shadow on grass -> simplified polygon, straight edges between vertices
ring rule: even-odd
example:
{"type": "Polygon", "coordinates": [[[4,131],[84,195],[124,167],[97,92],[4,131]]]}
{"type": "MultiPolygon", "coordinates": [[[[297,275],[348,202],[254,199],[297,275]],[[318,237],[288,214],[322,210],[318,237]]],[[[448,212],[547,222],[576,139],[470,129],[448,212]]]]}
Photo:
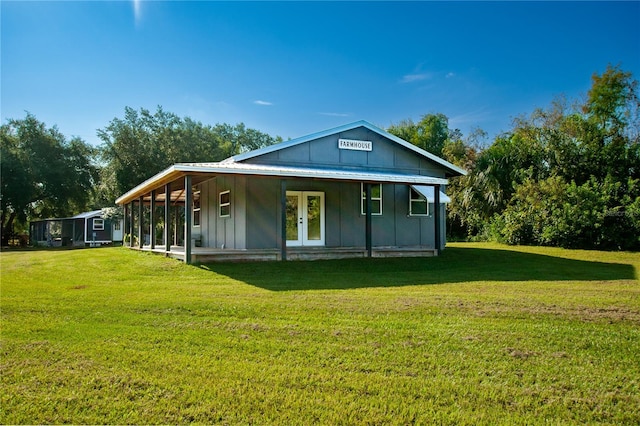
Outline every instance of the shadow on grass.
{"type": "Polygon", "coordinates": [[[251,285],[273,291],[346,289],[373,287],[386,287],[480,281],[563,281],[576,280],[587,281],[636,279],[633,265],[568,259],[552,256],[497,249],[451,247],[445,250],[440,256],[432,258],[395,258],[353,259],[295,262],[270,262],[207,264],[199,267],[251,285]]]}

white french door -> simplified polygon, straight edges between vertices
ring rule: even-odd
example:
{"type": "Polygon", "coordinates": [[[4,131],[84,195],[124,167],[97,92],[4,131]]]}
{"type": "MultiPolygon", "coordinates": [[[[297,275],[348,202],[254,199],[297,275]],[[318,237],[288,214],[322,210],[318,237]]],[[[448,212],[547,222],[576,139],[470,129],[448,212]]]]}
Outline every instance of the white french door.
{"type": "Polygon", "coordinates": [[[324,192],[302,191],[287,191],[286,196],[287,200],[286,207],[286,224],[287,246],[321,246],[325,244],[325,222],[324,199],[324,192]]]}

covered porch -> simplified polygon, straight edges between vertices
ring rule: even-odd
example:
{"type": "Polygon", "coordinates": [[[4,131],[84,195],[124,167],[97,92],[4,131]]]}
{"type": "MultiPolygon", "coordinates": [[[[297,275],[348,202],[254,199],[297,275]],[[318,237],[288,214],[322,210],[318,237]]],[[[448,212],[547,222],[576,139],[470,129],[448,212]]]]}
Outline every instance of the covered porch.
{"type": "MultiPolygon", "coordinates": [[[[376,258],[393,257],[432,257],[437,255],[437,250],[429,247],[376,247],[372,248],[370,257],[366,248],[362,247],[288,247],[286,260],[321,260],[372,257],[376,258]]],[[[240,262],[265,261],[283,261],[281,249],[225,249],[202,247],[193,247],[191,251],[191,263],[240,262]]],[[[186,262],[184,246],[172,246],[170,251],[166,252],[163,247],[151,249],[149,245],[137,249],[142,251],[151,252],[186,262]]]]}
{"type": "Polygon", "coordinates": [[[440,186],[446,184],[446,179],[425,176],[384,173],[351,172],[339,170],[261,166],[233,163],[207,163],[203,164],[177,164],[148,180],[115,201],[125,207],[125,245],[131,248],[160,254],[189,263],[204,263],[220,261],[272,261],[328,259],[361,257],[436,256],[441,245],[440,220],[440,207],[433,210],[435,240],[433,246],[374,246],[372,235],[374,231],[371,201],[372,184],[404,184],[420,188],[433,187],[432,200],[435,206],[440,206],[440,186]],[[207,242],[194,228],[194,220],[199,221],[200,207],[199,195],[193,187],[220,176],[247,176],[277,180],[279,188],[279,235],[273,247],[257,249],[244,249],[207,246],[207,242]],[[302,180],[362,183],[363,194],[367,204],[360,236],[364,234],[364,245],[343,247],[293,247],[287,244],[287,188],[302,180]]]}

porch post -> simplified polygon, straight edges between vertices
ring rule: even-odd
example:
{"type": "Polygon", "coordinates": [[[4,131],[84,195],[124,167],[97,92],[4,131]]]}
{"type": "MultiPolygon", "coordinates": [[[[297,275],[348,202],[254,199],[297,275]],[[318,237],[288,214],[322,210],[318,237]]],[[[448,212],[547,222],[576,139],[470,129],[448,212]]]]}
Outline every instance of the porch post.
{"type": "MultiPolygon", "coordinates": [[[[123,206],[123,246],[125,245],[124,241],[124,237],[127,235],[128,227],[127,223],[128,221],[128,204],[125,203],[123,206]]],[[[75,243],[75,220],[74,222],[74,245],[75,243]]]]}
{"type": "Polygon", "coordinates": [[[142,249],[144,244],[143,225],[143,196],[139,197],[138,215],[139,221],[138,225],[139,241],[139,248],[142,249]]]}
{"type": "Polygon", "coordinates": [[[367,257],[372,257],[372,211],[371,188],[371,183],[366,183],[365,186],[366,208],[365,230],[366,234],[366,243],[367,257]]]}
{"type": "Polygon", "coordinates": [[[131,201],[130,216],[130,225],[129,223],[130,230],[130,234],[129,247],[132,248],[134,247],[134,241],[133,243],[134,233],[134,205],[135,201],[133,200],[131,201]]]}
{"type": "Polygon", "coordinates": [[[287,216],[287,206],[286,189],[287,187],[285,179],[282,179],[281,182],[281,229],[280,243],[281,247],[281,260],[286,262],[287,258],[287,250],[286,246],[287,240],[286,226],[287,216]]]}
{"type": "Polygon", "coordinates": [[[185,259],[185,263],[190,264],[192,259],[191,234],[192,236],[192,204],[193,200],[192,185],[192,178],[190,175],[186,175],[184,180],[185,186],[185,224],[184,241],[185,259]]]}
{"type": "Polygon", "coordinates": [[[440,215],[440,185],[434,185],[434,216],[433,214],[434,219],[435,239],[434,246],[435,244],[435,249],[439,252],[441,248],[441,238],[440,215]]]}
{"type": "Polygon", "coordinates": [[[165,194],[164,217],[164,231],[163,229],[165,248],[165,252],[169,253],[171,249],[170,233],[171,225],[171,217],[170,213],[171,201],[171,184],[167,183],[165,186],[165,194]]]}
{"type": "Polygon", "coordinates": [[[151,190],[150,211],[149,217],[150,221],[150,248],[152,251],[155,247],[155,240],[156,236],[155,227],[155,215],[156,199],[155,201],[156,195],[156,190],[151,190]]]}

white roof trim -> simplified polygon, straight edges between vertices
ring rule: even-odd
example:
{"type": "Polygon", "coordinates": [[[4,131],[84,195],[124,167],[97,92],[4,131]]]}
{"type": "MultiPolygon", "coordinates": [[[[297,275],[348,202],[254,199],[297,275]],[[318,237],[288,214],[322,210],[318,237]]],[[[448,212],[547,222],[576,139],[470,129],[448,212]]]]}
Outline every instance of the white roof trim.
{"type": "Polygon", "coordinates": [[[214,174],[232,174],[292,178],[304,178],[349,181],[384,183],[397,183],[423,185],[445,185],[449,183],[447,179],[421,175],[412,175],[370,171],[366,172],[335,169],[326,169],[302,167],[295,167],[225,162],[216,163],[188,163],[176,164],[166,169],[127,192],[117,199],[115,203],[120,204],[133,197],[149,192],[157,187],[157,183],[167,176],[175,173],[184,174],[194,173],[199,174],[209,173],[214,174]]]}
{"type": "Polygon", "coordinates": [[[102,216],[102,210],[96,210],[94,211],[86,212],[78,214],[70,218],[73,219],[84,219],[97,216],[102,216]]]}
{"type": "Polygon", "coordinates": [[[81,219],[85,219],[85,220],[89,218],[98,216],[102,217],[102,210],[94,210],[96,211],[84,212],[70,217],[56,218],[49,218],[30,221],[33,222],[58,221],[66,220],[81,219]]]}
{"type": "Polygon", "coordinates": [[[354,129],[360,127],[364,127],[384,137],[389,139],[410,150],[430,160],[435,162],[448,169],[456,174],[463,175],[468,174],[465,170],[398,137],[381,129],[366,121],[359,121],[305,136],[276,144],[233,156],[223,161],[225,163],[241,162],[256,157],[287,148],[313,140],[354,129]]]}
{"type": "MultiPolygon", "coordinates": [[[[411,185],[412,188],[426,198],[428,202],[433,203],[435,202],[435,198],[434,194],[435,194],[433,186],[417,185],[411,185]]],[[[439,190],[440,196],[440,203],[448,203],[452,200],[443,192],[439,190]]]]}
{"type": "Polygon", "coordinates": [[[447,179],[428,176],[369,171],[365,172],[334,169],[282,166],[277,166],[260,164],[230,163],[220,162],[222,163],[204,163],[182,164],[176,165],[176,170],[187,172],[211,172],[220,173],[270,176],[281,177],[304,178],[381,182],[437,184],[442,185],[449,184],[447,179]]]}
{"type": "Polygon", "coordinates": [[[157,182],[170,175],[178,171],[175,167],[179,164],[175,164],[149,178],[116,199],[115,202],[117,204],[121,204],[123,200],[128,198],[132,195],[141,191],[142,189],[147,188],[153,189],[156,185],[156,181],[157,182]]]}

